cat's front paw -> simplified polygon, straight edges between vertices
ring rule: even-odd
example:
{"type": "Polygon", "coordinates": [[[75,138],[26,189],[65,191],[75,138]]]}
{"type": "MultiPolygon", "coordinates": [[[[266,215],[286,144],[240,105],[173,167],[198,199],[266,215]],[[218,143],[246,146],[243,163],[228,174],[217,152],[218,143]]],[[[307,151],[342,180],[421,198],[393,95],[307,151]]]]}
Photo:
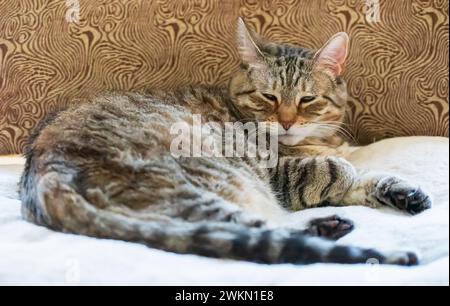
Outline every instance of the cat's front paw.
{"type": "Polygon", "coordinates": [[[407,212],[413,215],[420,213],[432,207],[432,201],[430,196],[419,187],[412,185],[406,181],[395,177],[389,177],[380,180],[376,186],[375,197],[378,201],[385,205],[393,206],[399,209],[407,212]]]}

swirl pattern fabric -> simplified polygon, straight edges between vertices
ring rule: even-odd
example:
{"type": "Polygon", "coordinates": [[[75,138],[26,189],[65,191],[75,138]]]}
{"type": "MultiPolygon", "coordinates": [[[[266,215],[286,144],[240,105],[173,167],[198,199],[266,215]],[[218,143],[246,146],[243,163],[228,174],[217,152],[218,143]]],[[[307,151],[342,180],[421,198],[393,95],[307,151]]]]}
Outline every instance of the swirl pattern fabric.
{"type": "Polygon", "coordinates": [[[280,42],[286,42],[312,48],[318,48],[337,31],[346,31],[351,35],[352,43],[346,76],[349,86],[349,106],[347,127],[361,144],[388,137],[411,135],[432,135],[449,136],[448,110],[448,41],[448,0],[410,0],[406,1],[368,0],[120,0],[0,0],[0,154],[20,153],[30,132],[45,115],[67,106],[75,98],[105,91],[138,90],[147,87],[168,89],[188,84],[217,84],[224,85],[239,64],[235,43],[235,24],[239,14],[264,37],[280,42]]]}

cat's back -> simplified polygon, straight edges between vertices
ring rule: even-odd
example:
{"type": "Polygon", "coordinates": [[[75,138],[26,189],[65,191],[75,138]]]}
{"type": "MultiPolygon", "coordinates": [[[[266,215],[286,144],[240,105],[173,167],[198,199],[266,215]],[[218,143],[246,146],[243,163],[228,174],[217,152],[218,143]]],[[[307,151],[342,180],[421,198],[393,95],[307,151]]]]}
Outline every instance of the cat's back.
{"type": "Polygon", "coordinates": [[[181,123],[192,124],[193,115],[200,115],[204,121],[221,121],[232,120],[225,105],[226,91],[218,88],[198,87],[188,87],[181,89],[170,91],[116,92],[103,94],[77,101],[75,105],[56,115],[51,116],[42,122],[30,139],[30,145],[34,150],[45,151],[58,151],[66,154],[98,156],[116,155],[120,152],[132,150],[138,154],[142,154],[150,149],[168,151],[172,140],[176,136],[171,134],[171,128],[174,124],[181,123]]]}

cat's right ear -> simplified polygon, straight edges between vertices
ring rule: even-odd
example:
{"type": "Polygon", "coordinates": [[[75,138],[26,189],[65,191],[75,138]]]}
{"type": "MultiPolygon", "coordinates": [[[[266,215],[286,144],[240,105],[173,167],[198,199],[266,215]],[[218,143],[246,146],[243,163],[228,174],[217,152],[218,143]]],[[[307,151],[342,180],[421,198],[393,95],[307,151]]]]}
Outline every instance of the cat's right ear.
{"type": "Polygon", "coordinates": [[[343,32],[340,32],[335,35],[326,43],[324,47],[317,52],[314,58],[316,68],[320,70],[326,70],[330,71],[337,76],[341,76],[345,68],[345,63],[348,55],[349,47],[349,35],[343,32]]]}
{"type": "Polygon", "coordinates": [[[252,33],[248,28],[242,18],[239,18],[238,23],[238,46],[241,59],[243,64],[248,66],[257,68],[262,66],[264,62],[264,56],[259,48],[256,43],[252,33]]]}

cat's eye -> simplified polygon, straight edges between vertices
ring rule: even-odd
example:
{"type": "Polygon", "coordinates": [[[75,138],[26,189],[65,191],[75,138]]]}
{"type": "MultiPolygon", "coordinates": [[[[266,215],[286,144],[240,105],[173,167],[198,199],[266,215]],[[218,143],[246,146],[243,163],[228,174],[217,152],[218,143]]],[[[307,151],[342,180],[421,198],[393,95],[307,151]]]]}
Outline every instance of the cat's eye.
{"type": "Polygon", "coordinates": [[[300,103],[308,103],[313,101],[317,98],[314,96],[304,96],[306,97],[302,97],[300,100],[300,103]]]}
{"type": "Polygon", "coordinates": [[[267,100],[274,102],[278,102],[278,98],[274,95],[270,94],[264,94],[266,93],[262,94],[267,100]]]}

